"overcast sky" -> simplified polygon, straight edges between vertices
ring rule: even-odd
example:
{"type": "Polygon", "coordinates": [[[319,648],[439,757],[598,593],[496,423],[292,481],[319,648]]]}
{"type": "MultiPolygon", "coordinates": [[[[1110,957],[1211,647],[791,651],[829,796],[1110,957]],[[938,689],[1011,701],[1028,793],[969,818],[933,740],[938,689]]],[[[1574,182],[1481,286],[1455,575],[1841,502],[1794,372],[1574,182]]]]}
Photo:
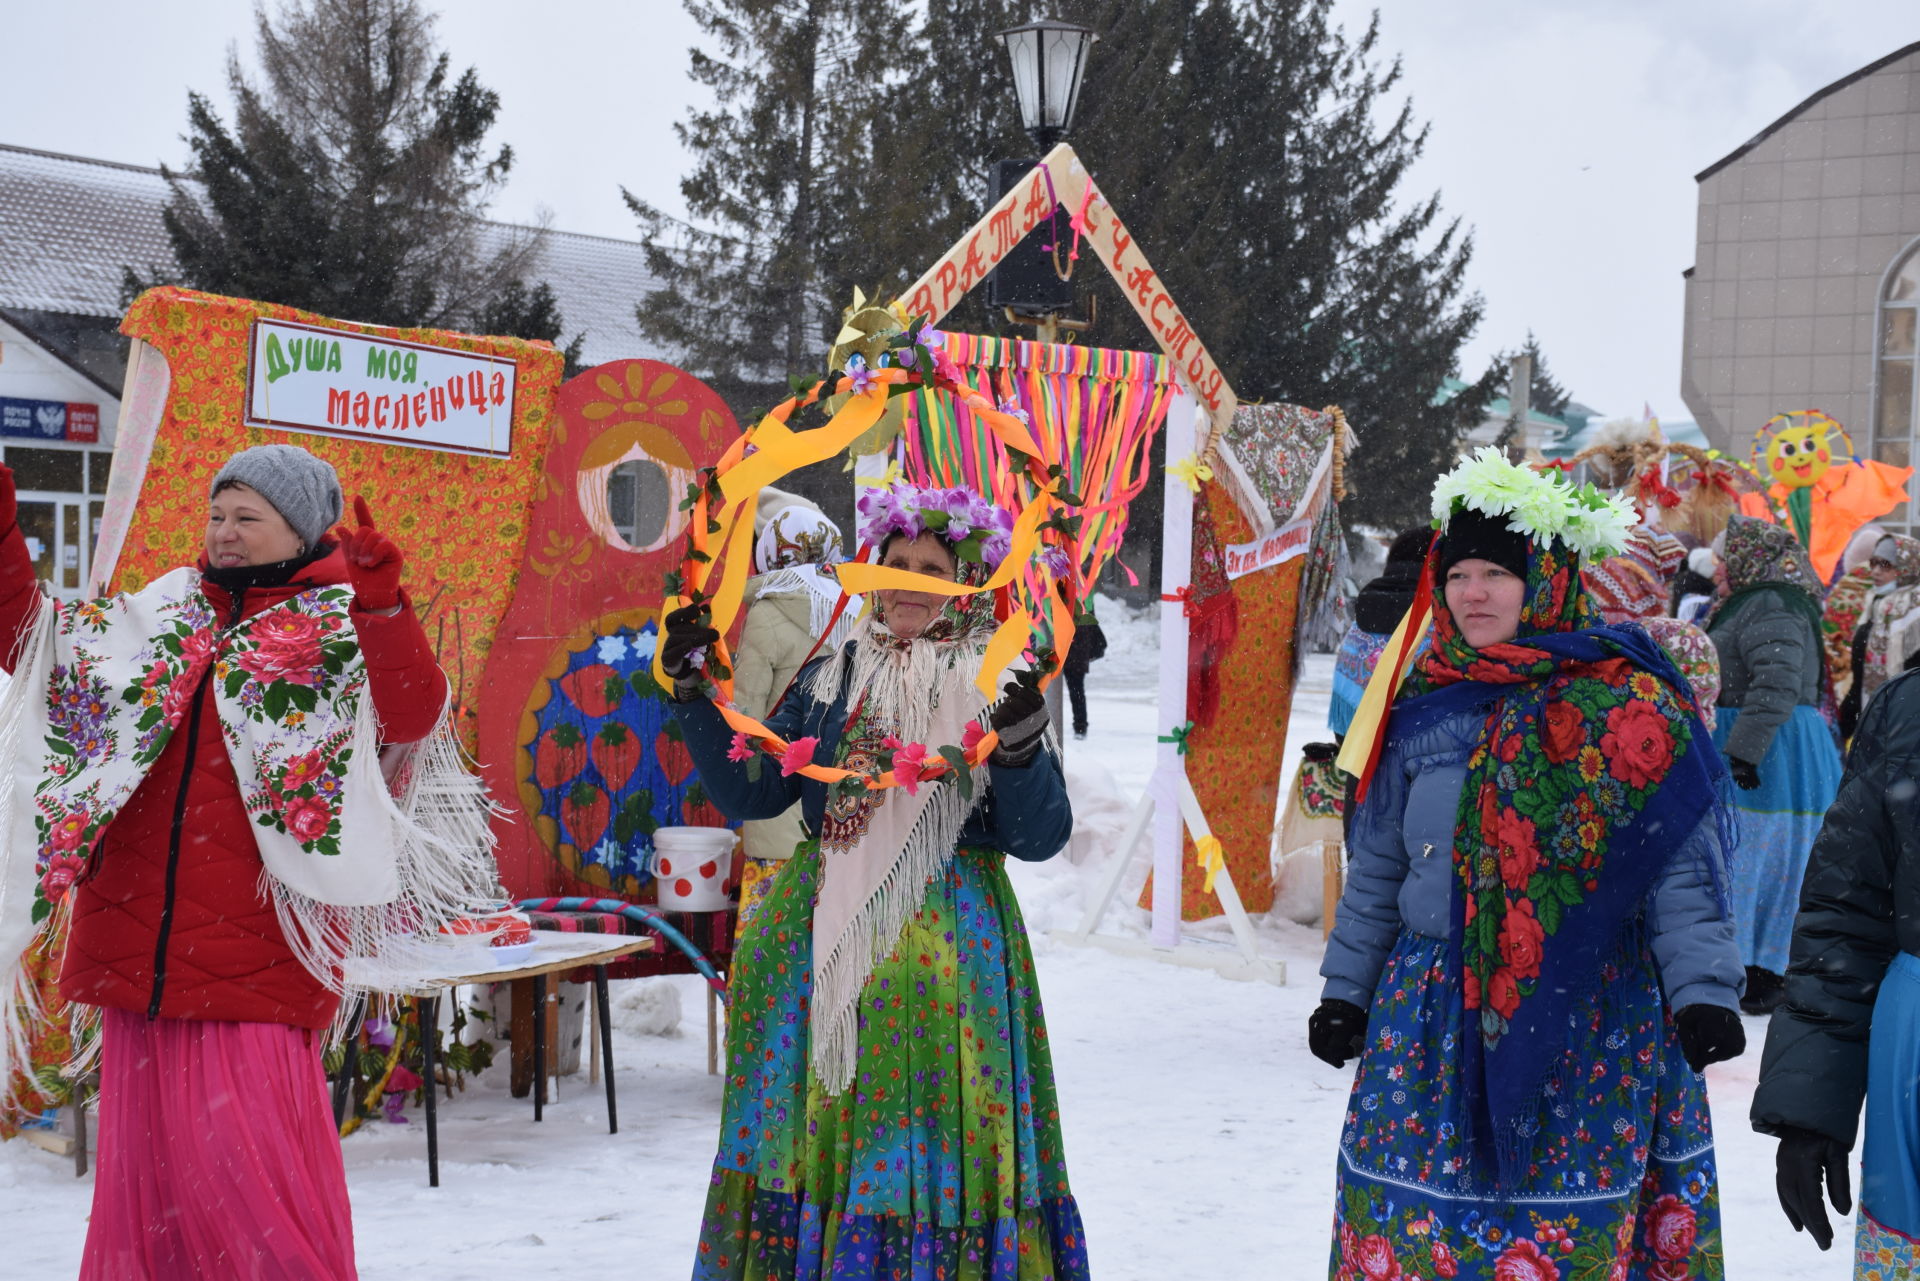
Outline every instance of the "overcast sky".
{"type": "MultiPolygon", "coordinates": [[[[1477,247],[1470,282],[1487,300],[1486,322],[1465,356],[1471,373],[1534,330],[1553,372],[1577,398],[1610,414],[1637,414],[1644,402],[1666,418],[1690,417],[1678,397],[1682,270],[1692,263],[1696,174],[1828,83],[1920,37],[1913,0],[1383,0],[1335,0],[1344,21],[1356,27],[1380,9],[1383,51],[1404,58],[1404,89],[1432,134],[1410,195],[1438,188],[1447,211],[1474,227],[1477,247]]],[[[517,221],[546,208],[559,229],[628,238],[634,233],[620,185],[677,212],[681,152],[671,129],[693,97],[685,55],[698,34],[675,0],[548,0],[538,6],[494,0],[446,0],[438,30],[457,67],[473,65],[504,100],[496,137],[513,145],[518,163],[494,214],[517,221]]],[[[142,0],[89,0],[76,4],[9,4],[6,17],[7,87],[0,142],[134,163],[182,162],[186,89],[208,91],[224,109],[224,61],[230,41],[250,47],[251,0],[194,0],[179,6],[142,0]]],[[[981,64],[999,75],[1001,53],[982,42],[981,64]]],[[[1122,58],[1124,50],[1102,45],[1095,57],[1122,58]]]]}

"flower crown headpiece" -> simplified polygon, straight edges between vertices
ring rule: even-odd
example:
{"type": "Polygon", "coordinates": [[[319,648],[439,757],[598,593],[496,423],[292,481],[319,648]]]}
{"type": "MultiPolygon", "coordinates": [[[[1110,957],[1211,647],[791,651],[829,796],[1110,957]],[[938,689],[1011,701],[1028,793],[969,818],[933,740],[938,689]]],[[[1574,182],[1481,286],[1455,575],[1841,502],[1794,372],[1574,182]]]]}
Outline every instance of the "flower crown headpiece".
{"type": "MultiPolygon", "coordinates": [[[[922,488],[898,480],[890,486],[867,489],[856,502],[861,541],[878,549],[890,536],[898,534],[912,540],[932,532],[948,544],[958,561],[983,563],[989,572],[996,571],[1011,550],[1014,519],[1009,511],[967,488],[922,488]]],[[[1050,566],[1058,577],[1066,572],[1064,551],[1048,545],[1042,549],[1042,558],[1055,557],[1062,563],[1050,566]]]]}
{"type": "Polygon", "coordinates": [[[1471,457],[1440,477],[1433,491],[1432,508],[1435,528],[1444,532],[1455,513],[1469,508],[1489,517],[1505,517],[1510,528],[1537,541],[1558,540],[1585,559],[1597,559],[1619,554],[1625,549],[1629,532],[1637,516],[1627,498],[1607,494],[1591,484],[1573,486],[1559,470],[1540,471],[1508,460],[1499,449],[1484,445],[1471,457]]]}

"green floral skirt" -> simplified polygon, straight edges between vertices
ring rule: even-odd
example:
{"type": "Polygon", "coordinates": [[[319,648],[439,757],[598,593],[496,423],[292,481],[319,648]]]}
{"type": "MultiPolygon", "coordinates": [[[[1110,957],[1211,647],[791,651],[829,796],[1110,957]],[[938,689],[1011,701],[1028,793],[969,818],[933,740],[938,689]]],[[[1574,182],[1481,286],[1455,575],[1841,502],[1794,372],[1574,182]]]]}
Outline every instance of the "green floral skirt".
{"type": "Polygon", "coordinates": [[[1089,1275],[1084,1237],[1066,1176],[1049,1052],[1025,929],[998,850],[963,848],[928,885],[924,901],[862,990],[855,1080],[846,1094],[829,1095],[811,1071],[808,1034],[812,913],[822,866],[818,850],[805,845],[776,875],[735,956],[728,1011],[728,1075],[720,1138],[693,1276],[696,1281],[730,1278],[955,1281],[1079,1281],[1089,1275]]]}

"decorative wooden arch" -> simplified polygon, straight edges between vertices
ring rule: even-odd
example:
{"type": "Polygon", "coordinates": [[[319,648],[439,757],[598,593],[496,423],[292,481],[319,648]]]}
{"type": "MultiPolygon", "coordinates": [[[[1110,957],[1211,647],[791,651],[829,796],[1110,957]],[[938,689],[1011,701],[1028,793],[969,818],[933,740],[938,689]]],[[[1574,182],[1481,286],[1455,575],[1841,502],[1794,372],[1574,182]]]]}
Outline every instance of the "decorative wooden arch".
{"type": "MultiPolygon", "coordinates": [[[[1075,254],[1085,242],[1121,289],[1175,369],[1190,401],[1169,411],[1164,430],[1166,458],[1214,465],[1238,505],[1267,533],[1265,504],[1245,501],[1252,488],[1230,452],[1218,446],[1239,402],[1210,352],[1072,147],[1058,145],[899,297],[908,314],[936,324],[1028,235],[1064,207],[1075,254]]],[[[1138,803],[1108,877],[1077,930],[1062,932],[1070,941],[1096,944],[1118,951],[1140,951],[1139,944],[1094,932],[1151,822],[1154,874],[1151,950],[1166,958],[1180,940],[1183,827],[1201,849],[1215,843],[1187,776],[1181,742],[1187,722],[1188,631],[1183,610],[1163,608],[1161,613],[1156,766],[1145,796],[1138,803]]],[[[1163,478],[1162,600],[1178,600],[1191,575],[1194,487],[1171,467],[1163,478]]],[[[1284,982],[1284,963],[1258,954],[1253,929],[1223,863],[1211,880],[1234,934],[1239,954],[1212,960],[1185,954],[1175,959],[1211,966],[1235,977],[1284,982]]]]}

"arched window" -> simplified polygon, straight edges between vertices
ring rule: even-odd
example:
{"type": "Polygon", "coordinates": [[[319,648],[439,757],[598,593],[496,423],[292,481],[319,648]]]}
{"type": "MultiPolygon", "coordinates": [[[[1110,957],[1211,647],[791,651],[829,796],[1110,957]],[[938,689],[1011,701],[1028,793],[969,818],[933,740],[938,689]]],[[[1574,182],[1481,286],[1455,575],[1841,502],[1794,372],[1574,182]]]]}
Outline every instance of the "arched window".
{"type": "MultiPolygon", "coordinates": [[[[1874,456],[1887,464],[1905,467],[1913,463],[1916,422],[1916,365],[1920,365],[1920,352],[1916,341],[1920,336],[1920,245],[1909,250],[1897,269],[1890,274],[1882,294],[1877,337],[1877,401],[1873,423],[1874,456]]],[[[1909,504],[1903,504],[1883,518],[1883,523],[1903,525],[1909,521],[1909,504]]]]}

